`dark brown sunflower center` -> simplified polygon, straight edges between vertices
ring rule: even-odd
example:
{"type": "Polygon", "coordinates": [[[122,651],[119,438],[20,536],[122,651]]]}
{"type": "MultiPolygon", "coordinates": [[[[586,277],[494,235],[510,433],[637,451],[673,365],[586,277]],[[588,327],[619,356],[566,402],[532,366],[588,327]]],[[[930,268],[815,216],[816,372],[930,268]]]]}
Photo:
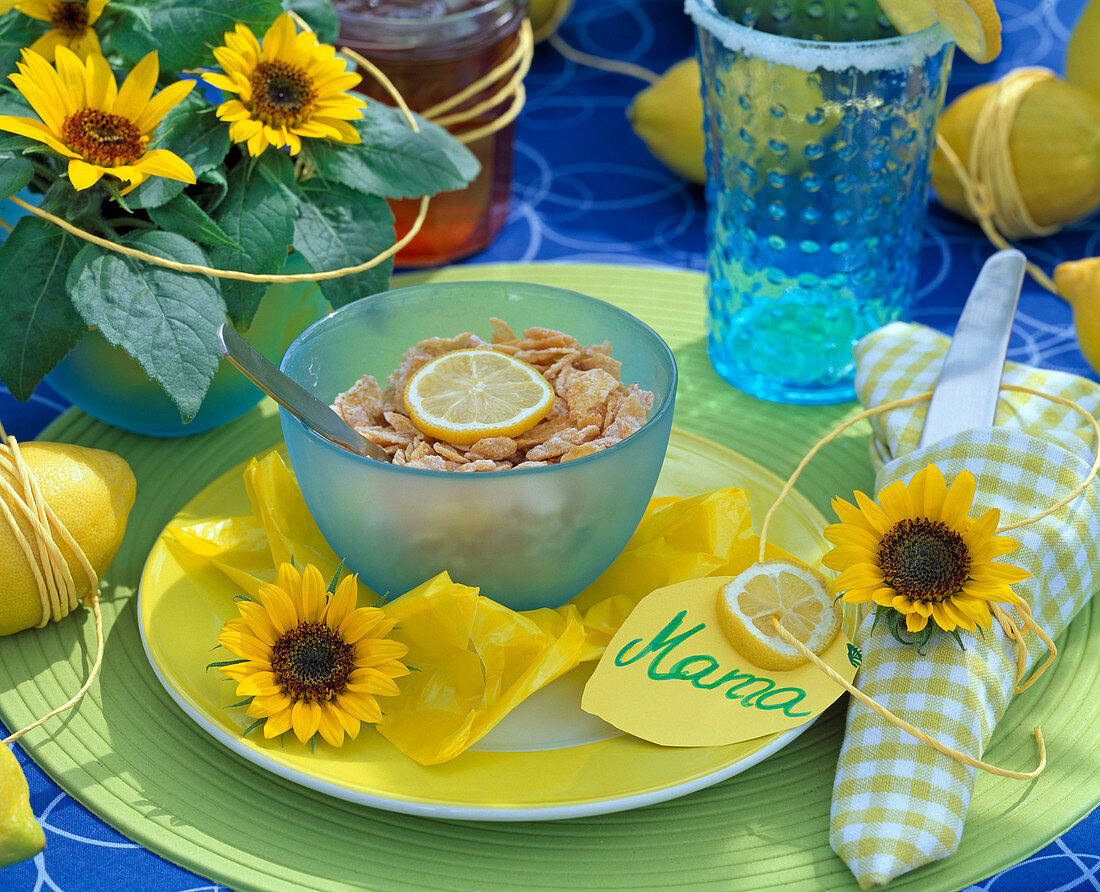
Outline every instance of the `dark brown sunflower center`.
{"type": "Polygon", "coordinates": [[[106,167],[129,164],[141,156],[145,150],[140,129],[128,119],[118,115],[90,108],[84,108],[67,117],[62,124],[62,134],[65,144],[89,162],[106,167]]]}
{"type": "Polygon", "coordinates": [[[966,581],[970,570],[970,553],[963,538],[941,522],[921,518],[901,520],[889,530],[880,543],[878,557],[887,583],[899,593],[913,600],[943,602],[958,592],[966,581]]]}
{"type": "Polygon", "coordinates": [[[280,60],[259,62],[251,77],[253,113],[266,123],[273,125],[288,125],[300,122],[310,115],[317,93],[312,78],[302,68],[280,60]]]}
{"type": "Polygon", "coordinates": [[[69,38],[82,35],[89,25],[87,9],[83,0],[64,0],[55,7],[50,21],[64,36],[69,38]]]}
{"type": "Polygon", "coordinates": [[[353,648],[337,633],[323,623],[303,622],[277,639],[273,647],[271,664],[278,681],[293,698],[317,701],[330,699],[344,690],[353,667],[353,648]]]}

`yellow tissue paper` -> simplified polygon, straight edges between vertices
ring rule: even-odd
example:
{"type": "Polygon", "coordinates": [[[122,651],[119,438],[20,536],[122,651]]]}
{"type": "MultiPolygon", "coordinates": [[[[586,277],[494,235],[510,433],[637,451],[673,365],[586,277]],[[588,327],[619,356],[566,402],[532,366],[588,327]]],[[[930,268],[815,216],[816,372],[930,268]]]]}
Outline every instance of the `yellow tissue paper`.
{"type": "MultiPolygon", "coordinates": [[[[615,632],[642,598],[657,588],[699,577],[736,575],[758,558],[759,540],[750,527],[748,492],[735,488],[725,488],[691,497],[655,499],[622,553],[598,579],[571,602],[559,608],[514,612],[442,573],[382,607],[399,622],[392,635],[410,647],[406,661],[415,671],[400,680],[401,694],[388,699],[379,732],[403,753],[424,765],[450,760],[481,738],[525,698],[583,661],[598,659],[615,632]]],[[[189,523],[183,518],[167,530],[171,543],[197,561],[211,563],[249,595],[273,578],[277,564],[292,559],[299,566],[312,562],[326,577],[335,572],[339,562],[312,520],[291,472],[277,451],[251,461],[243,475],[253,515],[189,523]]],[[[375,604],[378,596],[360,584],[360,604],[375,604]]],[[[786,557],[784,550],[768,545],[768,557],[786,557]]]]}

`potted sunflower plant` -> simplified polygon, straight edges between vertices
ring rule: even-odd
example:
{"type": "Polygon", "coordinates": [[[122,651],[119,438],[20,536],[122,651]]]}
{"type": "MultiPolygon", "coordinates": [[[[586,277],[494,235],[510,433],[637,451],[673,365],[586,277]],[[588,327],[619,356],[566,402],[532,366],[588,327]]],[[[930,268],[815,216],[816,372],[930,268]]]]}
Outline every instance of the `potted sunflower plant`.
{"type": "Polygon", "coordinates": [[[80,407],[109,422],[144,433],[170,435],[204,430],[245,411],[261,394],[220,361],[215,329],[227,319],[273,359],[293,335],[321,313],[388,288],[398,238],[387,199],[423,197],[465,186],[479,169],[474,157],[446,131],[399,108],[363,98],[356,65],[335,51],[336,17],[327,0],[250,0],[227,7],[223,0],[14,0],[0,1],[0,193],[23,214],[0,245],[4,313],[0,315],[0,378],[18,399],[27,399],[43,378],[80,407]]]}

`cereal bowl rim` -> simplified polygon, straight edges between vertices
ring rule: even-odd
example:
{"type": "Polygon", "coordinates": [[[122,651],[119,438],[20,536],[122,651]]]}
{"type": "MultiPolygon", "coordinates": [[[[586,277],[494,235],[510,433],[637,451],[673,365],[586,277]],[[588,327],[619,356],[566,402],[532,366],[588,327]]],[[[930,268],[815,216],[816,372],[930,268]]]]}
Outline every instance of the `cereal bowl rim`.
{"type": "MultiPolygon", "coordinates": [[[[516,280],[474,280],[459,282],[424,283],[393,288],[360,299],[333,310],[311,324],[295,337],[284,352],[278,367],[284,374],[287,359],[299,344],[317,329],[331,322],[334,317],[365,311],[369,302],[387,298],[395,294],[414,290],[464,288],[472,286],[520,286],[567,295],[582,302],[602,305],[650,338],[667,360],[671,373],[668,392],[634,435],[642,432],[673,410],[678,383],[678,365],[670,346],[653,328],[633,314],[607,301],[574,290],[516,280]]],[[[371,463],[383,472],[455,480],[506,476],[511,479],[538,473],[545,474],[564,465],[581,466],[600,459],[629,441],[630,437],[600,451],[565,463],[558,462],[545,467],[515,468],[466,474],[400,465],[375,460],[341,447],[318,434],[280,405],[279,414],[282,421],[298,425],[307,437],[334,454],[348,455],[357,461],[371,463]]]]}

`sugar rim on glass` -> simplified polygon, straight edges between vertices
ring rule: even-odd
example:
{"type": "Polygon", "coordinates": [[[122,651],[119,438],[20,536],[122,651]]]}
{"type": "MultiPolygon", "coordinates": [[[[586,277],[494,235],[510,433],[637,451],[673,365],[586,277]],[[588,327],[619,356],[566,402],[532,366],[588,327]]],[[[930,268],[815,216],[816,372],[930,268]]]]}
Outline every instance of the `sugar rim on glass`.
{"type": "Polygon", "coordinates": [[[685,11],[697,27],[708,32],[728,49],[772,63],[795,67],[807,71],[822,69],[833,71],[858,70],[865,73],[883,70],[910,68],[917,62],[934,55],[953,40],[943,25],[937,24],[914,34],[864,41],[836,42],[793,38],[768,33],[739,24],[718,13],[714,0],[685,0],[685,11]]]}

